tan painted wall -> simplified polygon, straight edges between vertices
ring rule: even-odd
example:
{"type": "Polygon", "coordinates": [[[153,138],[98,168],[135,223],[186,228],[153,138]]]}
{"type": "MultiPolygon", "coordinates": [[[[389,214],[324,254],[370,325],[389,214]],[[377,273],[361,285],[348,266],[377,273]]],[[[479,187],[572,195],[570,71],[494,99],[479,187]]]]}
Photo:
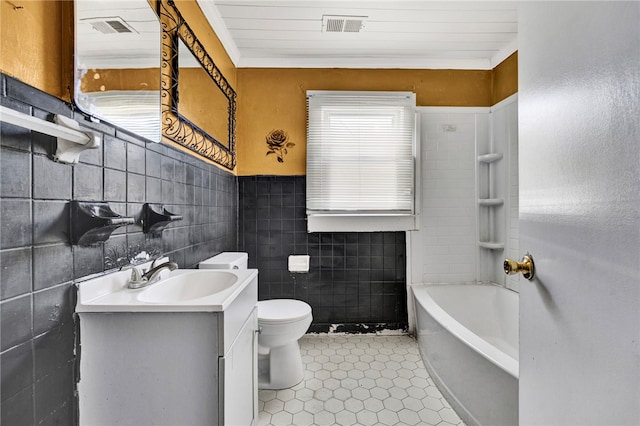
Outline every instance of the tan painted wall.
{"type": "Polygon", "coordinates": [[[197,37],[222,73],[233,88],[237,91],[237,83],[236,68],[227,53],[219,39],[209,24],[195,0],[175,0],[176,6],[197,37]]]}
{"type": "Polygon", "coordinates": [[[416,93],[417,106],[492,106],[492,71],[472,70],[376,70],[350,69],[238,69],[239,94],[238,111],[238,175],[306,175],[306,90],[339,90],[412,91],[416,93]],[[296,144],[284,158],[284,163],[279,163],[274,156],[266,157],[267,148],[265,137],[272,129],[282,129],[288,133],[290,141],[296,144]]]}
{"type": "Polygon", "coordinates": [[[200,68],[181,68],[179,74],[180,97],[178,107],[179,113],[187,118],[199,127],[228,147],[229,134],[228,129],[228,100],[213,82],[205,70],[200,68]]]}
{"type": "MultiPolygon", "coordinates": [[[[197,3],[196,0],[175,0],[175,4],[180,13],[215,64],[231,86],[237,91],[237,79],[236,68],[219,39],[209,24],[197,3]]],[[[191,71],[181,68],[179,86],[180,102],[178,109],[179,113],[195,123],[218,139],[225,139],[224,135],[228,135],[227,121],[223,123],[225,127],[220,127],[221,120],[210,121],[210,118],[219,117],[220,113],[197,104],[202,103],[202,97],[206,95],[207,91],[193,88],[203,86],[198,82],[190,82],[190,86],[186,87],[182,78],[191,71]]],[[[197,155],[181,145],[164,138],[164,142],[192,155],[197,155]]],[[[202,160],[222,168],[224,168],[206,158],[198,156],[202,160]]],[[[219,101],[214,109],[220,109],[219,101]]],[[[237,166],[232,172],[237,172],[237,166]]],[[[199,74],[199,81],[203,74],[199,74]]]]}
{"type": "Polygon", "coordinates": [[[160,68],[149,68],[145,69],[93,69],[88,71],[81,80],[80,90],[84,93],[114,90],[126,90],[130,91],[137,90],[160,90],[160,68]]]}
{"type": "MultiPolygon", "coordinates": [[[[74,50],[74,4],[72,0],[0,0],[0,71],[41,90],[68,102],[72,99],[74,72],[73,54],[74,50]]],[[[236,88],[236,69],[219,40],[205,18],[195,0],[177,0],[176,5],[198,38],[232,86],[236,88]]],[[[102,82],[96,86],[99,91],[102,84],[108,89],[136,86],[147,77],[138,77],[139,70],[127,70],[128,76],[123,79],[121,71],[100,73],[102,82]]],[[[192,153],[179,145],[167,142],[187,152],[192,153]]],[[[155,0],[148,0],[150,4],[155,4],[155,0]]]]}
{"type": "Polygon", "coordinates": [[[518,92],[518,53],[515,52],[493,69],[492,84],[492,105],[497,103],[506,98],[518,92]]]}
{"type": "MultiPolygon", "coordinates": [[[[208,24],[195,0],[176,0],[178,8],[232,86],[238,94],[237,129],[238,175],[268,174],[283,175],[305,175],[306,141],[306,119],[305,90],[391,90],[412,91],[417,94],[417,104],[423,106],[489,106],[517,91],[517,53],[510,57],[492,71],[436,70],[367,70],[345,69],[236,69],[219,40],[208,24]],[[274,156],[267,157],[266,134],[275,129],[285,130],[295,145],[284,158],[284,163],[278,163],[274,156]]],[[[69,0],[26,0],[18,1],[0,0],[0,71],[66,101],[70,101],[73,84],[73,2],[69,0]]]]}
{"type": "MultiPolygon", "coordinates": [[[[73,11],[74,5],[72,0],[0,0],[0,71],[66,101],[71,99],[70,91],[73,86],[73,57],[74,45],[73,30],[74,24],[73,11]]],[[[176,0],[176,5],[232,86],[236,88],[236,68],[206,20],[195,0],[176,0]]]]}
{"type": "Polygon", "coordinates": [[[61,99],[69,101],[71,97],[70,93],[73,86],[73,1],[28,0],[28,1],[0,0],[0,70],[5,73],[61,99]]]}

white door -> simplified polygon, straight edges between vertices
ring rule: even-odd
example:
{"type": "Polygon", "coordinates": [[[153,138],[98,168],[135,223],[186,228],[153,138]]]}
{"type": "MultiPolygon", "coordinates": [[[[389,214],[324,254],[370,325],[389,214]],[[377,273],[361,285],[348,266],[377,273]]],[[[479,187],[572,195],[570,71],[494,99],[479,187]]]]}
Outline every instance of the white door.
{"type": "Polygon", "coordinates": [[[640,2],[603,2],[523,2],[519,11],[519,95],[520,249],[532,253],[538,276],[531,282],[520,280],[520,425],[640,425],[640,40],[640,2]]]}

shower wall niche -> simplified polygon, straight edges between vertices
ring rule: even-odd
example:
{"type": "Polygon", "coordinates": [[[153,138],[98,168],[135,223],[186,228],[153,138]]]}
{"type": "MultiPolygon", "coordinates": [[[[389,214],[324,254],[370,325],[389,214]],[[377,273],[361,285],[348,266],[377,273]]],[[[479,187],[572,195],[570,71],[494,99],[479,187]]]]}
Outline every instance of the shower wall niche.
{"type": "Polygon", "coordinates": [[[517,290],[518,277],[507,277],[502,270],[502,261],[507,257],[520,259],[518,244],[517,95],[513,95],[491,108],[435,107],[418,108],[420,116],[421,156],[421,229],[409,233],[411,279],[413,283],[460,283],[491,282],[517,290]]]}
{"type": "Polygon", "coordinates": [[[481,282],[493,282],[517,290],[517,277],[507,277],[502,270],[502,261],[507,257],[519,259],[518,246],[518,220],[517,123],[517,94],[490,108],[489,116],[489,138],[476,138],[476,203],[478,260],[477,265],[477,280],[481,282]]]}

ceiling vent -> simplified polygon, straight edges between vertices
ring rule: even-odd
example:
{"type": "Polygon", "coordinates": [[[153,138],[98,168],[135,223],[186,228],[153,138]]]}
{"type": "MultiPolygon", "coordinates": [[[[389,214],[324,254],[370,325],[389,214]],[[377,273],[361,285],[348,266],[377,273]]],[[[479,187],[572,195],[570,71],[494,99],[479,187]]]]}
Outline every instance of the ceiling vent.
{"type": "Polygon", "coordinates": [[[358,16],[336,15],[323,15],[322,32],[331,33],[359,33],[364,27],[366,22],[367,16],[358,16]]]}
{"type": "Polygon", "coordinates": [[[93,28],[101,33],[105,34],[122,33],[138,33],[130,25],[121,18],[116,16],[117,17],[99,17],[82,19],[82,21],[90,24],[93,28]]]}

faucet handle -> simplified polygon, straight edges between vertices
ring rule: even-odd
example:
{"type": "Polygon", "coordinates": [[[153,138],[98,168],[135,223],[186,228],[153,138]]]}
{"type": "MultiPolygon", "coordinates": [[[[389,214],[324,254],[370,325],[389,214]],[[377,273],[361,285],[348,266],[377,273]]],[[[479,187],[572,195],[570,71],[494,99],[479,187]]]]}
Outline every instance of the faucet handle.
{"type": "Polygon", "coordinates": [[[131,272],[131,281],[141,281],[142,279],[142,274],[141,270],[136,267],[132,267],[131,272]]]}
{"type": "Polygon", "coordinates": [[[143,277],[143,272],[142,274],[141,270],[136,267],[132,267],[132,270],[130,279],[128,285],[129,288],[137,288],[147,281],[147,277],[143,277]]]}
{"type": "Polygon", "coordinates": [[[149,268],[149,270],[150,270],[163,263],[165,263],[169,261],[169,258],[165,256],[161,257],[157,257],[153,259],[149,268]]]}

